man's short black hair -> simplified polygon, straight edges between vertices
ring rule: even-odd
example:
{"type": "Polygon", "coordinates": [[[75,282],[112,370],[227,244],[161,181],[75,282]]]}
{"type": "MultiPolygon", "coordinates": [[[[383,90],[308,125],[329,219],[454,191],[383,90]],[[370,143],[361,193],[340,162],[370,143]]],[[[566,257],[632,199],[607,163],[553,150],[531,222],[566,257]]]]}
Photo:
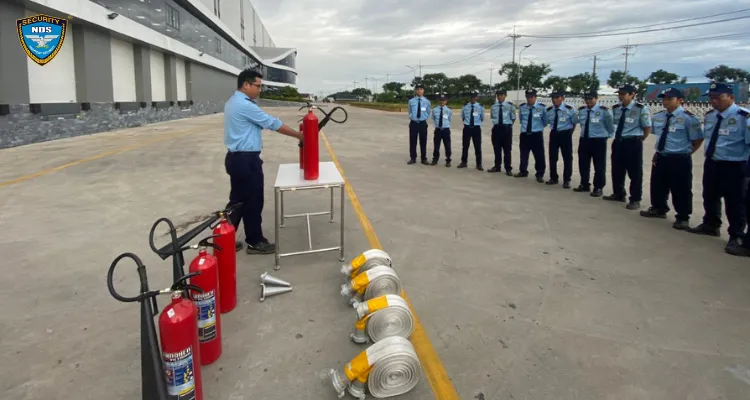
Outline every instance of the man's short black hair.
{"type": "Polygon", "coordinates": [[[241,89],[245,82],[252,83],[256,82],[256,78],[263,78],[263,76],[260,72],[250,69],[245,69],[238,75],[237,88],[241,89]]]}

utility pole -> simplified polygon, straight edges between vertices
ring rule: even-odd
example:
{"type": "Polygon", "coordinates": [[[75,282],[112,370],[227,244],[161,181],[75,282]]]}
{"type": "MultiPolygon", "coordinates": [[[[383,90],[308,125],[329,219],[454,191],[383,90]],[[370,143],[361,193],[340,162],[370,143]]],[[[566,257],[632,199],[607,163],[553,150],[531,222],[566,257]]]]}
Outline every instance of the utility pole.
{"type": "Polygon", "coordinates": [[[419,61],[418,67],[419,65],[419,77],[422,78],[422,69],[421,58],[419,61]]]}
{"type": "Polygon", "coordinates": [[[386,75],[386,83],[390,82],[389,77],[391,75],[387,74],[386,75]]]}
{"type": "Polygon", "coordinates": [[[597,57],[595,54],[593,61],[593,67],[592,80],[591,85],[593,86],[596,79],[597,79],[596,76],[597,66],[596,68],[597,61],[597,57]]]}
{"type": "Polygon", "coordinates": [[[365,89],[368,89],[368,77],[365,77],[365,89]]]}
{"type": "Polygon", "coordinates": [[[625,49],[625,53],[623,53],[625,56],[625,61],[624,78],[622,79],[626,80],[628,76],[628,61],[630,54],[629,50],[634,48],[638,46],[633,45],[629,45],[629,39],[627,43],[625,46],[621,46],[625,49]]]}
{"type": "Polygon", "coordinates": [[[516,27],[514,24],[513,32],[514,33],[506,36],[512,38],[513,42],[512,57],[513,55],[512,62],[513,63],[515,63],[515,49],[516,41],[521,35],[516,34],[516,27]]]}
{"type": "Polygon", "coordinates": [[[356,81],[356,80],[354,81],[353,82],[353,90],[357,88],[357,84],[360,83],[356,81]]]}

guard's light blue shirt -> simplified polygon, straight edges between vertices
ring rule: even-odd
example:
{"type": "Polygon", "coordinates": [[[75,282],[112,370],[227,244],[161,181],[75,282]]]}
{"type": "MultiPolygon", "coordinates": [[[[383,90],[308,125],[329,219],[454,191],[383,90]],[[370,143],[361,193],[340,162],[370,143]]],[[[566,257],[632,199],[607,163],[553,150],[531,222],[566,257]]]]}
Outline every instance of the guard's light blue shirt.
{"type": "Polygon", "coordinates": [[[445,129],[449,128],[452,120],[452,110],[447,106],[439,106],[435,107],[432,111],[432,116],[435,128],[440,128],[440,121],[441,109],[443,114],[443,124],[442,128],[445,129]]]}
{"type": "Polygon", "coordinates": [[[422,96],[416,96],[412,98],[408,101],[409,116],[410,120],[418,122],[427,121],[430,116],[431,105],[430,101],[426,98],[422,96]],[[421,109],[421,115],[417,118],[418,113],[418,109],[421,109]]]}
{"type": "Polygon", "coordinates": [[[241,151],[262,151],[262,129],[277,131],[283,124],[281,120],[268,114],[262,110],[251,100],[246,95],[239,91],[237,91],[226,101],[224,109],[224,143],[228,151],[232,152],[241,151]]]}
{"type": "Polygon", "coordinates": [[[722,120],[719,126],[718,137],[714,153],[712,159],[718,161],[747,161],[750,156],[750,110],[740,107],[736,103],[720,113],[715,109],[706,114],[704,122],[705,137],[704,146],[704,150],[707,150],[717,122],[718,115],[721,114],[722,120]]]}
{"type": "Polygon", "coordinates": [[[546,111],[548,124],[551,130],[555,129],[554,123],[556,112],[558,116],[557,127],[557,131],[572,130],[578,122],[578,114],[574,107],[563,102],[558,109],[554,105],[547,107],[546,111]]]}
{"type": "Polygon", "coordinates": [[[530,106],[526,103],[521,104],[519,108],[519,116],[521,128],[521,134],[527,134],[528,128],[527,129],[529,115],[531,114],[532,118],[531,132],[542,132],[548,124],[545,106],[541,103],[535,102],[533,106],[530,106]]]}
{"type": "MultiPolygon", "coordinates": [[[[694,114],[690,113],[681,106],[673,110],[667,129],[667,135],[664,150],[659,153],[666,154],[690,154],[693,152],[692,141],[702,139],[704,135],[700,120],[694,114]]],[[[656,137],[655,148],[658,153],[658,145],[660,141],[666,125],[667,118],[669,114],[667,110],[662,110],[654,115],[652,123],[652,133],[656,137]]]]}
{"type": "Polygon", "coordinates": [[[474,126],[480,126],[484,119],[484,109],[482,105],[478,103],[467,103],[462,109],[461,113],[461,117],[464,125],[469,126],[473,126],[470,124],[471,120],[471,115],[473,112],[474,118],[474,126]]]}
{"type": "Polygon", "coordinates": [[[512,102],[506,100],[501,103],[497,100],[491,107],[490,113],[492,124],[495,125],[501,124],[508,125],[512,125],[516,119],[515,107],[512,102]],[[502,117],[502,121],[500,121],[500,117],[502,117]]]}
{"type": "Polygon", "coordinates": [[[652,124],[649,108],[643,104],[635,102],[631,102],[628,106],[625,106],[621,103],[613,106],[613,123],[615,127],[615,135],[620,120],[623,114],[626,115],[623,124],[622,137],[642,137],[644,134],[644,128],[650,127],[652,124]]]}
{"type": "Polygon", "coordinates": [[[589,107],[583,106],[578,109],[580,129],[580,136],[584,138],[586,122],[589,114],[591,117],[589,124],[589,138],[609,138],[614,136],[613,116],[611,110],[604,106],[602,106],[597,103],[589,111],[589,107]]]}

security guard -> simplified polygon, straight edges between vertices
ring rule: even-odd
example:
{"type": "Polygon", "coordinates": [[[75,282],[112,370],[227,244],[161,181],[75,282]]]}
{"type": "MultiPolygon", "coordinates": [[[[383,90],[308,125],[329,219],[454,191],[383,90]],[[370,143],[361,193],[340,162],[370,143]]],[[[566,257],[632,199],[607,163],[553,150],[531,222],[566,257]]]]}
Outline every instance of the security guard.
{"type": "MultiPolygon", "coordinates": [[[[271,243],[264,237],[261,226],[262,222],[261,216],[264,204],[264,176],[260,154],[263,146],[262,139],[262,129],[272,130],[302,140],[303,135],[262,110],[257,106],[254,100],[260,94],[262,85],[261,74],[249,68],[239,73],[236,92],[227,100],[224,110],[224,144],[228,151],[225,158],[225,169],[230,178],[230,190],[228,207],[241,202],[242,205],[238,211],[231,214],[231,222],[237,230],[241,218],[244,224],[245,238],[248,254],[267,254],[275,252],[275,244],[271,243]]],[[[237,241],[236,250],[241,250],[242,244],[237,241]]]]}
{"type": "Polygon", "coordinates": [[[493,126],[491,136],[495,158],[494,166],[487,171],[491,173],[502,171],[502,167],[504,166],[507,176],[512,176],[511,156],[512,146],[512,130],[514,122],[516,118],[515,105],[510,101],[506,101],[507,91],[503,89],[496,90],[497,101],[491,106],[491,118],[493,126]]]}
{"type": "Polygon", "coordinates": [[[482,105],[477,103],[478,91],[472,91],[470,95],[470,102],[463,107],[461,113],[461,117],[464,124],[462,142],[462,155],[461,162],[457,168],[467,168],[468,151],[470,142],[473,143],[475,154],[477,170],[483,171],[482,162],[481,137],[481,125],[484,119],[484,109],[482,105]]]}
{"type": "Polygon", "coordinates": [[[692,154],[700,148],[704,137],[701,122],[696,116],[683,108],[684,94],[681,90],[674,88],[668,88],[657,96],[661,99],[665,109],[655,114],[652,121],[653,133],[657,138],[655,146],[656,152],[652,160],[652,166],[650,182],[651,206],[648,210],[639,212],[641,216],[649,218],[666,218],[666,214],[669,210],[667,200],[671,192],[673,205],[676,213],[676,220],[673,225],[674,229],[684,230],[689,228],[689,219],[692,212],[692,154]]]}
{"type": "Polygon", "coordinates": [[[440,155],[440,149],[441,141],[444,146],[446,158],[446,167],[451,167],[451,156],[452,152],[451,147],[451,131],[452,111],[447,105],[447,97],[446,93],[441,93],[439,96],[439,105],[432,110],[432,114],[434,125],[434,146],[433,157],[431,165],[435,165],[438,163],[440,155]]]}
{"type": "Polygon", "coordinates": [[[410,122],[409,126],[410,154],[410,158],[407,164],[412,164],[416,163],[417,151],[416,153],[417,140],[419,140],[420,149],[421,163],[425,165],[429,165],[426,154],[427,136],[427,121],[430,115],[431,105],[429,100],[424,97],[424,86],[418,83],[415,87],[415,96],[408,101],[408,106],[410,122]]]}
{"type": "Polygon", "coordinates": [[[594,166],[594,188],[589,195],[600,198],[603,194],[602,190],[606,183],[606,165],[607,139],[613,136],[614,129],[612,112],[606,107],[598,104],[598,92],[590,91],[584,94],[584,100],[586,104],[578,109],[579,119],[581,126],[581,136],[578,149],[579,163],[579,169],[581,177],[581,184],[573,190],[577,192],[588,192],[590,188],[590,170],[592,159],[594,166]]]}
{"type": "Polygon", "coordinates": [[[732,86],[721,83],[711,83],[708,90],[704,95],[708,95],[713,109],[706,114],[704,120],[704,128],[707,139],[704,143],[705,155],[703,178],[703,201],[705,214],[702,223],[696,227],[687,230],[691,233],[720,236],[719,229],[721,225],[721,200],[724,200],[728,226],[729,240],[725,249],[730,254],[741,252],[746,222],[746,212],[744,204],[745,172],[745,164],[750,156],[750,111],[735,104],[732,86]]]}
{"type": "Polygon", "coordinates": [[[519,109],[521,130],[519,139],[520,145],[520,161],[519,172],[514,177],[528,177],[528,172],[529,152],[532,151],[535,161],[536,179],[538,183],[543,183],[546,166],[543,131],[545,126],[548,124],[546,111],[544,105],[536,101],[537,93],[536,89],[528,89],[525,93],[527,102],[520,105],[519,109]]]}
{"type": "Polygon", "coordinates": [[[578,120],[578,114],[573,106],[564,103],[564,92],[553,92],[551,95],[553,105],[546,108],[547,120],[551,129],[549,139],[549,149],[550,179],[545,183],[549,185],[555,185],[559,183],[559,176],[557,172],[557,168],[558,154],[561,153],[563,160],[563,188],[569,189],[572,175],[572,135],[578,120]]]}

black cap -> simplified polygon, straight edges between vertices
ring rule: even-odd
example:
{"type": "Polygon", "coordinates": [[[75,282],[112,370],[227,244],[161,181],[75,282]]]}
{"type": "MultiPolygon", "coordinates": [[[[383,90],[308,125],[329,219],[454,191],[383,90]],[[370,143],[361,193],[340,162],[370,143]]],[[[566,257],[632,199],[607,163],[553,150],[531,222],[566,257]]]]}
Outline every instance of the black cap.
{"type": "Polygon", "coordinates": [[[598,94],[597,91],[593,90],[589,90],[591,91],[586,92],[583,94],[583,98],[586,99],[598,98],[598,94]]]}
{"type": "Polygon", "coordinates": [[[447,93],[443,92],[441,94],[440,92],[438,98],[439,100],[443,100],[447,99],[447,93]]]}
{"type": "Polygon", "coordinates": [[[424,89],[424,85],[420,83],[415,85],[415,89],[424,89]]]}
{"type": "Polygon", "coordinates": [[[727,84],[723,83],[711,83],[708,90],[703,94],[705,95],[726,93],[727,94],[734,94],[732,85],[727,84]]]}
{"type": "Polygon", "coordinates": [[[507,94],[507,90],[503,89],[500,89],[496,90],[496,95],[507,94]]]}
{"type": "Polygon", "coordinates": [[[624,85],[618,89],[617,93],[635,93],[637,92],[637,88],[633,85],[628,84],[624,85]]]}
{"type": "Polygon", "coordinates": [[[537,95],[537,91],[534,89],[527,89],[525,92],[525,96],[528,97],[536,97],[537,95]]]}
{"type": "Polygon", "coordinates": [[[666,89],[665,89],[656,97],[660,98],[667,97],[671,97],[683,99],[684,97],[684,93],[680,90],[676,88],[671,87],[666,89]]]}
{"type": "Polygon", "coordinates": [[[554,91],[556,92],[552,92],[550,96],[553,98],[557,97],[561,97],[565,96],[565,93],[562,91],[554,91]]]}
{"type": "Polygon", "coordinates": [[[477,97],[479,96],[479,92],[476,90],[474,90],[470,92],[470,97],[477,97]]]}

